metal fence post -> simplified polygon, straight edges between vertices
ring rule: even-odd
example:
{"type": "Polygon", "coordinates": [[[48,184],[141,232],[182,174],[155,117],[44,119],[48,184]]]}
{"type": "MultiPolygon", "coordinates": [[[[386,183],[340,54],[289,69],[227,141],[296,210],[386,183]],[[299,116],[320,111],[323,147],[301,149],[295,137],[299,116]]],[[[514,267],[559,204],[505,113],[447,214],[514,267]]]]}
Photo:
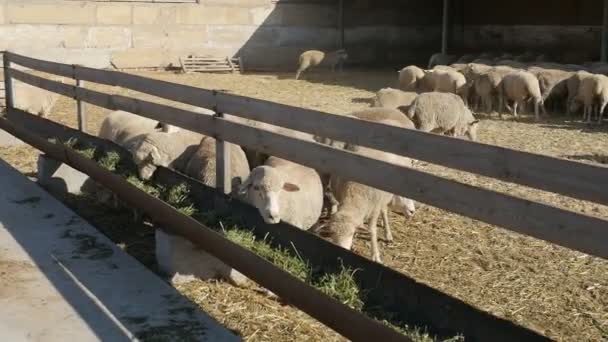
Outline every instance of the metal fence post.
{"type": "MultiPolygon", "coordinates": [[[[86,117],[85,107],[83,106],[86,104],[77,97],[76,98],[77,111],[78,125],[78,129],[81,131],[86,133],[87,122],[86,117]]],[[[76,69],[79,65],[73,65],[73,77],[76,82],[76,88],[77,86],[76,93],[77,93],[78,88],[84,87],[84,81],[79,79],[76,74],[76,69]]]]}
{"type": "Polygon", "coordinates": [[[14,107],[14,92],[11,74],[10,70],[11,64],[9,55],[7,51],[4,51],[3,56],[4,81],[5,85],[5,105],[7,110],[14,107]]]}

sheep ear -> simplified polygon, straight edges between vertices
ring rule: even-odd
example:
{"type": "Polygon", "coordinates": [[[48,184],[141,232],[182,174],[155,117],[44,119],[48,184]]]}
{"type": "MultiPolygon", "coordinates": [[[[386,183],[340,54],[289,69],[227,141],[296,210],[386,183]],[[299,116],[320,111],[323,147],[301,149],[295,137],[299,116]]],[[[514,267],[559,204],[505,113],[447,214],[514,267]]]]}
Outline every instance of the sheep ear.
{"type": "Polygon", "coordinates": [[[243,184],[242,182],[238,188],[237,192],[239,195],[243,195],[247,194],[248,191],[251,186],[251,181],[249,177],[243,184]]]}
{"type": "Polygon", "coordinates": [[[291,192],[296,192],[300,190],[300,189],[297,185],[290,183],[284,183],[283,188],[284,191],[291,192]]]}

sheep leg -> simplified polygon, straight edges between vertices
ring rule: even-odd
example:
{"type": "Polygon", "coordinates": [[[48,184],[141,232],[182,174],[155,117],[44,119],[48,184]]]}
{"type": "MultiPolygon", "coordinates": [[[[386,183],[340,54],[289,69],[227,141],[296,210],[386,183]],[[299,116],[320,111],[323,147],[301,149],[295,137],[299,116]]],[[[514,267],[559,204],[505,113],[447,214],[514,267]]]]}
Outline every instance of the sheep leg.
{"type": "Polygon", "coordinates": [[[513,113],[514,117],[517,117],[518,116],[517,111],[519,103],[518,101],[514,101],[512,109],[512,115],[513,113]]]}
{"type": "Polygon", "coordinates": [[[385,207],[382,210],[382,214],[383,224],[385,231],[385,240],[392,243],[393,239],[392,232],[391,232],[388,214],[388,209],[389,208],[385,207]]]}
{"type": "Polygon", "coordinates": [[[598,115],[598,124],[600,124],[601,123],[603,118],[603,114],[607,104],[608,104],[608,101],[602,101],[598,115]]]}
{"type": "Polygon", "coordinates": [[[370,233],[371,250],[372,256],[372,260],[379,263],[382,263],[379,250],[377,235],[377,222],[379,217],[381,213],[382,208],[378,208],[373,211],[370,220],[368,229],[370,233]]]}
{"type": "MultiPolygon", "coordinates": [[[[539,101],[535,101],[534,104],[535,120],[535,121],[539,121],[539,107],[540,103],[539,101]]],[[[543,107],[543,112],[544,110],[544,105],[543,107]]]]}

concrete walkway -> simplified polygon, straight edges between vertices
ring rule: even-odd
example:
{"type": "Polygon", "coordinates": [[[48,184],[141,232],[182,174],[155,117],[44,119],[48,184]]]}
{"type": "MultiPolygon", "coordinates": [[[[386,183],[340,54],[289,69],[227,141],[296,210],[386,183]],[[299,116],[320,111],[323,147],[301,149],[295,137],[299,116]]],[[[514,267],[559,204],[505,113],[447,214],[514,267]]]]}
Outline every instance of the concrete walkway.
{"type": "Polygon", "coordinates": [[[127,341],[131,340],[176,341],[238,341],[238,338],[200,310],[141,264],[118,248],[108,239],[66,207],[24,176],[0,160],[0,341],[18,342],[23,341],[59,342],[70,341],[127,341]]]}

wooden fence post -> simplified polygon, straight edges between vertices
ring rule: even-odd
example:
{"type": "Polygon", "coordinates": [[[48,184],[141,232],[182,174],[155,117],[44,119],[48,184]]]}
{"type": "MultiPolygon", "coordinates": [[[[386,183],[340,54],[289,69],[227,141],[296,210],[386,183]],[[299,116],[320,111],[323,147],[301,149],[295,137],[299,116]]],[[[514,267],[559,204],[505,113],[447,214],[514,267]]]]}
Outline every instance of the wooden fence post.
{"type": "Polygon", "coordinates": [[[5,105],[7,110],[14,107],[14,91],[12,83],[12,78],[10,70],[11,64],[10,57],[9,59],[9,54],[5,51],[3,54],[4,81],[5,85],[5,105]]]}
{"type": "MultiPolygon", "coordinates": [[[[221,140],[216,137],[216,188],[221,192],[227,194],[231,193],[232,189],[231,179],[230,150],[230,145],[228,142],[221,140]]],[[[218,118],[222,118],[224,117],[223,113],[216,111],[214,117],[218,118]]]]}
{"type": "MultiPolygon", "coordinates": [[[[86,132],[87,123],[86,116],[85,107],[85,103],[78,98],[76,98],[77,112],[78,125],[78,129],[82,132],[86,132]]],[[[77,78],[76,73],[76,69],[77,65],[73,65],[74,72],[73,77],[75,79],[77,88],[84,87],[84,81],[77,78]]]]}

